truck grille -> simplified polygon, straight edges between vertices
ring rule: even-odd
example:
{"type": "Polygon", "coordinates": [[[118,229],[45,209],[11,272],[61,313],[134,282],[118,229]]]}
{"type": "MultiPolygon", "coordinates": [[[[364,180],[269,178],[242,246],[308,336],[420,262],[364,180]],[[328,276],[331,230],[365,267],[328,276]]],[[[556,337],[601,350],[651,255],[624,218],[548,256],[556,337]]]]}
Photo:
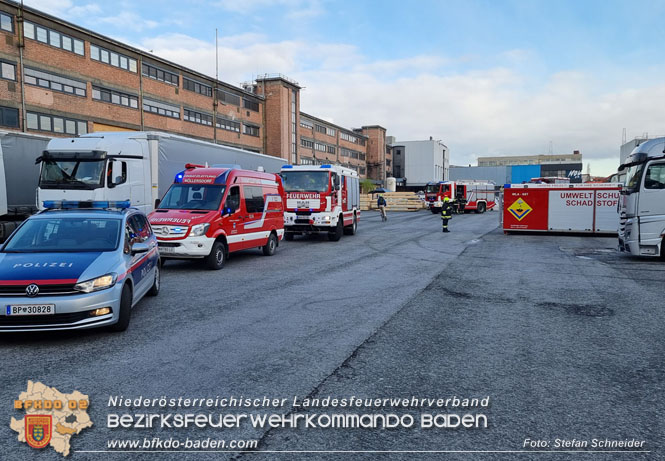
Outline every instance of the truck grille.
{"type": "Polygon", "coordinates": [[[174,238],[183,237],[187,234],[188,226],[178,226],[162,225],[164,226],[156,225],[151,226],[155,235],[159,237],[163,237],[174,238]]]}

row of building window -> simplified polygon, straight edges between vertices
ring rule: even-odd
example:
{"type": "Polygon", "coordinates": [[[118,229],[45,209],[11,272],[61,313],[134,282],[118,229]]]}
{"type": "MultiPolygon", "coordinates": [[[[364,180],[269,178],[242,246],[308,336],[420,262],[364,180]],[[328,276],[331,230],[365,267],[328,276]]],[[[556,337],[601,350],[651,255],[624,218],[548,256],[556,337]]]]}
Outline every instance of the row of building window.
{"type": "Polygon", "coordinates": [[[343,157],[350,157],[356,159],[365,160],[365,154],[360,152],[343,148],[341,148],[340,151],[340,155],[343,157]]]}
{"type": "Polygon", "coordinates": [[[217,95],[218,101],[237,106],[240,106],[240,97],[234,94],[226,92],[222,90],[217,90],[217,95]]]}
{"type": "Polygon", "coordinates": [[[57,92],[72,94],[77,96],[86,97],[87,93],[86,92],[87,86],[86,82],[81,81],[59,76],[55,74],[44,72],[33,68],[25,67],[24,70],[25,75],[24,79],[26,84],[38,86],[43,88],[47,88],[57,92]]]}
{"type": "Polygon", "coordinates": [[[13,17],[3,12],[0,12],[0,29],[3,30],[10,32],[13,32],[13,17]]]}
{"type": "Polygon", "coordinates": [[[313,129],[314,126],[312,122],[308,120],[301,117],[300,120],[300,126],[303,128],[309,129],[313,129]]]}
{"type": "Polygon", "coordinates": [[[163,103],[149,99],[143,97],[143,110],[145,111],[172,118],[180,119],[180,108],[181,107],[163,103]]]}
{"type": "Polygon", "coordinates": [[[149,64],[142,63],[142,75],[146,76],[153,79],[177,86],[179,85],[179,74],[165,70],[149,64]]]}
{"type": "Polygon", "coordinates": [[[257,112],[259,111],[259,103],[255,101],[248,100],[243,98],[243,102],[244,108],[257,112]]]}
{"type": "Polygon", "coordinates": [[[204,125],[212,126],[213,117],[210,115],[188,109],[184,109],[183,120],[204,125]]]}
{"type": "Polygon", "coordinates": [[[50,132],[74,135],[78,135],[87,133],[87,122],[80,120],[37,113],[27,112],[26,115],[26,125],[28,129],[50,132]]]}
{"type": "Polygon", "coordinates": [[[216,123],[217,128],[220,128],[229,131],[238,132],[239,134],[240,130],[240,124],[241,123],[230,120],[218,117],[216,123]]]}
{"type": "Polygon", "coordinates": [[[340,138],[349,142],[350,142],[364,146],[365,144],[365,139],[354,136],[350,134],[344,132],[340,132],[340,138]]]}
{"type": "Polygon", "coordinates": [[[91,44],[90,47],[90,56],[92,60],[98,61],[135,73],[137,72],[137,60],[128,56],[91,44]]]}
{"type": "Polygon", "coordinates": [[[243,124],[243,133],[246,135],[252,136],[259,137],[260,131],[259,127],[258,126],[243,124]]]}
{"type": "Polygon", "coordinates": [[[84,47],[84,43],[82,40],[74,38],[51,29],[40,26],[28,21],[24,21],[24,37],[31,39],[36,40],[42,43],[71,52],[83,56],[85,55],[84,47]]]}
{"type": "Polygon", "coordinates": [[[190,79],[186,77],[183,77],[183,89],[201,94],[205,96],[212,97],[212,87],[194,80],[190,79]]]}
{"type": "Polygon", "coordinates": [[[323,133],[329,136],[335,136],[336,134],[336,130],[332,128],[317,124],[316,123],[315,128],[317,132],[323,133]]]}
{"type": "Polygon", "coordinates": [[[138,97],[134,95],[123,93],[118,91],[95,86],[92,86],[92,99],[123,106],[138,109],[138,97]]]}

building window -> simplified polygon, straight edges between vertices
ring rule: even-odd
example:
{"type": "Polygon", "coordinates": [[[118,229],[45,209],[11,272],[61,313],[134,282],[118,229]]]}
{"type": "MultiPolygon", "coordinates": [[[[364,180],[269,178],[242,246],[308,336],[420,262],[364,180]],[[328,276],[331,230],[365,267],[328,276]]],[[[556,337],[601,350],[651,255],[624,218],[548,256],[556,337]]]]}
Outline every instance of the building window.
{"type": "Polygon", "coordinates": [[[212,126],[213,117],[210,115],[188,109],[184,109],[183,114],[183,119],[186,121],[209,126],[212,126]]]}
{"type": "Polygon", "coordinates": [[[19,128],[19,122],[18,109],[9,107],[0,107],[0,125],[7,127],[19,128]]]}
{"type": "Polygon", "coordinates": [[[90,56],[92,60],[98,61],[135,73],[137,72],[137,61],[134,59],[125,55],[91,44],[90,47],[90,56]]]}
{"type": "Polygon", "coordinates": [[[301,165],[314,165],[316,164],[314,159],[309,158],[301,157],[300,162],[301,165]]]}
{"type": "Polygon", "coordinates": [[[13,32],[13,17],[3,12],[0,12],[0,29],[5,30],[3,31],[13,32]]]}
{"type": "Polygon", "coordinates": [[[363,160],[364,161],[366,157],[367,156],[363,153],[358,153],[358,158],[359,160],[363,160]]]}
{"type": "Polygon", "coordinates": [[[300,120],[300,126],[304,128],[311,129],[313,129],[314,126],[312,122],[308,120],[301,117],[300,120]]]}
{"type": "Polygon", "coordinates": [[[217,99],[222,102],[226,104],[232,104],[230,105],[240,106],[240,100],[241,98],[237,95],[221,90],[217,90],[217,99]]]}
{"type": "Polygon", "coordinates": [[[243,99],[244,108],[257,112],[259,111],[259,103],[247,99],[243,99]]]}
{"type": "Polygon", "coordinates": [[[83,97],[86,97],[87,93],[87,86],[86,82],[81,81],[59,76],[55,74],[44,72],[33,68],[25,67],[24,70],[25,75],[24,80],[26,84],[37,86],[50,89],[54,91],[70,94],[83,97]]]}
{"type": "Polygon", "coordinates": [[[124,93],[113,90],[95,86],[92,86],[92,99],[100,101],[123,106],[138,109],[138,98],[137,96],[124,93]]]}
{"type": "Polygon", "coordinates": [[[159,115],[172,118],[180,119],[180,107],[168,104],[145,98],[143,98],[143,110],[149,112],[159,115]]]}
{"type": "Polygon", "coordinates": [[[315,126],[317,132],[323,133],[329,136],[335,136],[336,134],[336,130],[332,128],[317,124],[315,126]]]}
{"type": "Polygon", "coordinates": [[[334,146],[328,145],[327,148],[327,152],[332,154],[336,154],[336,147],[334,146]]]}
{"type": "Polygon", "coordinates": [[[5,61],[0,61],[0,67],[1,73],[0,75],[2,79],[11,80],[16,81],[16,64],[5,61]]]}
{"type": "Polygon", "coordinates": [[[183,76],[183,89],[197,93],[205,96],[212,97],[212,87],[203,83],[193,80],[183,76]]]}
{"type": "Polygon", "coordinates": [[[243,133],[250,136],[254,136],[258,137],[259,135],[259,128],[258,126],[243,124],[243,133]]]}
{"type": "Polygon", "coordinates": [[[306,148],[310,148],[310,149],[314,147],[314,143],[313,141],[302,138],[301,139],[301,146],[306,148]]]}
{"type": "Polygon", "coordinates": [[[33,23],[28,21],[24,21],[24,36],[29,39],[36,40],[42,43],[74,53],[83,56],[85,55],[84,50],[84,43],[83,41],[33,23]]]}
{"type": "Polygon", "coordinates": [[[240,133],[240,123],[238,122],[233,121],[218,117],[216,123],[217,128],[240,133]]]}
{"type": "Polygon", "coordinates": [[[30,112],[26,112],[27,124],[27,129],[66,134],[74,135],[78,135],[87,133],[87,122],[81,120],[30,112]]]}
{"type": "Polygon", "coordinates": [[[176,73],[161,69],[152,65],[142,63],[142,75],[146,76],[153,79],[177,86],[179,85],[179,75],[176,73]]]}

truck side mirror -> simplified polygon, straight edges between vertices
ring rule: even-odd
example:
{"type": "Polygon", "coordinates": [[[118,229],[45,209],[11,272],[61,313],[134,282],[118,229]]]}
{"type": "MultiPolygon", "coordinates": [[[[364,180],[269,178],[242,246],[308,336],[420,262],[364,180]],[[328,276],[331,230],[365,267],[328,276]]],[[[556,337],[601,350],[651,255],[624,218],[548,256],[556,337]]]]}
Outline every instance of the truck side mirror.
{"type": "Polygon", "coordinates": [[[159,206],[161,202],[161,201],[158,197],[157,199],[155,199],[154,207],[156,210],[159,206]]]}

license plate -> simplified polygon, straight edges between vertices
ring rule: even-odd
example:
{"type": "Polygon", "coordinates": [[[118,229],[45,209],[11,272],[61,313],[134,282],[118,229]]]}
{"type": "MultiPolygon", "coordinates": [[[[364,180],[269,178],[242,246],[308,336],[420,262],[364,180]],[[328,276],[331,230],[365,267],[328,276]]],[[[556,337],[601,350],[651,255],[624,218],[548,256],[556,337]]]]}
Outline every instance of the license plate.
{"type": "Polygon", "coordinates": [[[174,253],[175,251],[175,247],[164,247],[160,246],[159,248],[159,252],[162,253],[174,253]]]}
{"type": "Polygon", "coordinates": [[[51,315],[55,314],[55,304],[23,304],[19,305],[6,305],[6,315],[51,315]]]}
{"type": "Polygon", "coordinates": [[[297,201],[297,207],[300,208],[309,208],[309,201],[297,201]]]}

